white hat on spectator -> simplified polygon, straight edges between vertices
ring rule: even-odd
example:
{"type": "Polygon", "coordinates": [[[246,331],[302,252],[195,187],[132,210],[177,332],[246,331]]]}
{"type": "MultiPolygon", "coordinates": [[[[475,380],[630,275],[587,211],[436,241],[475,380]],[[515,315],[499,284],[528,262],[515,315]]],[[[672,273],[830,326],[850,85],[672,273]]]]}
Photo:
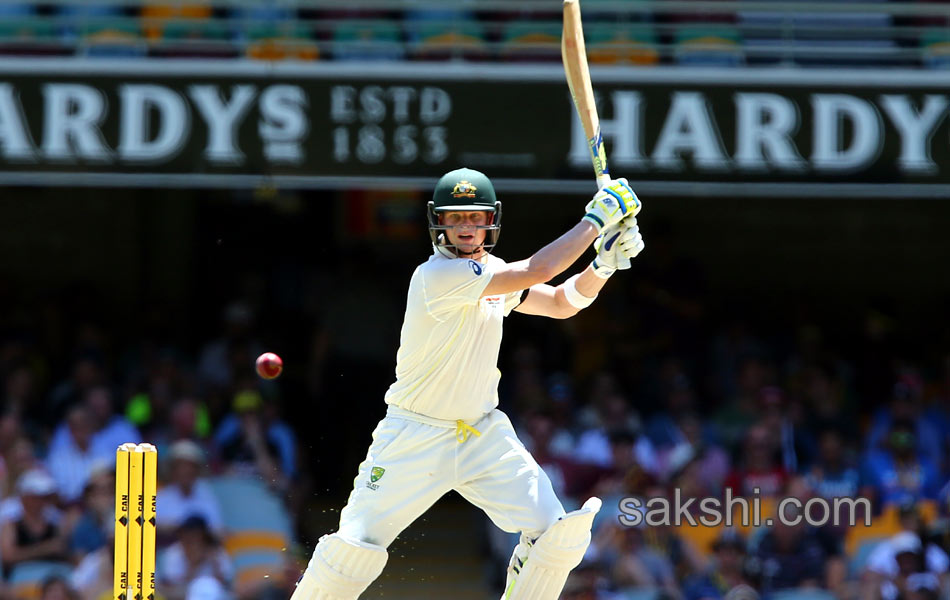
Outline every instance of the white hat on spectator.
{"type": "Polygon", "coordinates": [[[905,531],[895,535],[890,542],[892,548],[895,556],[905,552],[916,553],[920,552],[922,547],[920,538],[916,533],[905,531]]]}
{"type": "Polygon", "coordinates": [[[17,490],[20,495],[29,495],[44,496],[56,493],[57,489],[56,482],[49,474],[42,470],[38,469],[33,469],[24,473],[19,479],[17,483],[17,490]]]}
{"type": "Polygon", "coordinates": [[[185,439],[174,442],[170,448],[169,453],[171,460],[184,460],[198,464],[204,464],[205,460],[205,455],[203,450],[198,444],[191,440],[185,439]]]}

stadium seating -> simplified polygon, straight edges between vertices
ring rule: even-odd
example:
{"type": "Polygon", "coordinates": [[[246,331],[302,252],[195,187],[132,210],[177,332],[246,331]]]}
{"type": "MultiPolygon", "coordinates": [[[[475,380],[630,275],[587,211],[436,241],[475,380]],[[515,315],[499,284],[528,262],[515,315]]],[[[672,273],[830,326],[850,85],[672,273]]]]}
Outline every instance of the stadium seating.
{"type": "Polygon", "coordinates": [[[259,480],[240,476],[221,476],[210,480],[215,495],[219,498],[222,509],[222,517],[227,534],[223,544],[234,563],[238,587],[242,587],[256,579],[275,575],[279,572],[292,539],[292,526],[289,515],[281,500],[259,480]],[[240,498],[241,502],[234,502],[233,498],[240,498]]]}
{"type": "Polygon", "coordinates": [[[946,32],[938,31],[925,33],[921,38],[922,62],[923,66],[930,68],[946,68],[950,67],[950,36],[946,32]]]}
{"type": "Polygon", "coordinates": [[[311,36],[311,31],[304,25],[265,22],[257,25],[250,25],[244,33],[245,38],[247,43],[245,53],[248,58],[260,60],[316,60],[321,56],[317,43],[311,36]]]}
{"type": "Polygon", "coordinates": [[[711,66],[732,67],[744,64],[745,58],[742,46],[742,38],[738,29],[729,25],[686,25],[676,28],[674,35],[673,57],[675,62],[680,65],[691,66],[711,66]]]}
{"type": "Polygon", "coordinates": [[[502,35],[501,56],[508,60],[518,62],[526,61],[537,62],[561,61],[560,47],[562,28],[561,23],[549,22],[528,22],[514,21],[505,26],[502,35]]]}
{"type": "Polygon", "coordinates": [[[386,21],[369,21],[353,20],[337,23],[334,27],[332,38],[332,53],[334,58],[344,60],[398,60],[404,58],[405,54],[404,47],[402,43],[402,31],[398,24],[386,21]]]}
{"type": "MultiPolygon", "coordinates": [[[[753,52],[757,61],[777,61],[786,56],[794,56],[795,65],[864,65],[878,63],[889,64],[894,60],[895,40],[890,37],[893,23],[891,15],[885,12],[848,11],[820,12],[754,11],[739,11],[739,22],[746,31],[746,44],[753,52]]],[[[846,5],[855,0],[834,0],[835,4],[846,5]]],[[[887,0],[871,0],[870,4],[887,0]]]]}
{"type": "Polygon", "coordinates": [[[412,58],[420,60],[443,60],[461,58],[468,60],[483,60],[489,56],[486,33],[483,26],[469,11],[455,10],[411,10],[406,13],[404,21],[406,32],[412,58]]]}
{"type": "Polygon", "coordinates": [[[180,57],[213,58],[232,58],[238,55],[237,49],[231,40],[230,32],[226,24],[220,21],[201,19],[177,19],[169,21],[163,25],[161,38],[153,41],[151,55],[156,56],[173,58],[180,57]]]}
{"type": "MultiPolygon", "coordinates": [[[[263,60],[311,60],[322,58],[349,60],[443,60],[527,62],[559,61],[560,11],[547,4],[518,0],[509,6],[481,7],[473,0],[457,0],[443,4],[430,0],[407,0],[387,10],[379,3],[368,8],[284,0],[262,3],[251,0],[234,0],[218,4],[209,0],[146,2],[141,8],[114,0],[54,0],[48,3],[0,2],[0,54],[77,54],[81,56],[141,56],[146,54],[163,57],[249,58],[263,60]],[[88,21],[112,18],[142,21],[138,26],[113,23],[101,33],[89,30],[88,21]]],[[[707,2],[694,8],[683,2],[671,8],[653,0],[585,0],[584,15],[592,64],[638,66],[666,63],[693,66],[732,66],[781,63],[802,66],[918,66],[943,69],[950,63],[947,28],[950,18],[938,0],[923,0],[919,6],[933,9],[904,14],[890,10],[883,0],[829,0],[834,9],[809,12],[792,10],[787,3],[757,3],[749,9],[719,8],[707,2]]]]}
{"type": "Polygon", "coordinates": [[[296,12],[293,8],[279,4],[264,4],[243,0],[243,6],[233,6],[230,15],[235,39],[244,44],[244,54],[249,58],[260,60],[316,60],[320,55],[319,48],[314,38],[313,29],[309,24],[298,21],[296,12]]]}
{"type": "Polygon", "coordinates": [[[585,28],[585,34],[588,57],[591,64],[609,64],[616,65],[627,64],[645,66],[658,64],[660,57],[657,45],[657,36],[654,28],[648,24],[623,24],[617,25],[601,23],[596,23],[585,28]]]}
{"type": "Polygon", "coordinates": [[[166,25],[183,20],[193,20],[202,21],[210,19],[213,15],[211,5],[200,3],[151,3],[144,6],[141,13],[142,18],[145,23],[145,30],[147,38],[154,41],[163,37],[166,25]]]}
{"type": "Polygon", "coordinates": [[[79,55],[89,57],[116,58],[129,58],[142,57],[148,55],[148,45],[143,35],[140,23],[126,19],[94,18],[85,21],[79,28],[80,33],[77,51],[79,55]]]}
{"type": "Polygon", "coordinates": [[[60,41],[56,34],[55,24],[48,19],[41,17],[32,3],[0,3],[0,54],[29,55],[70,54],[71,48],[60,41]]]}

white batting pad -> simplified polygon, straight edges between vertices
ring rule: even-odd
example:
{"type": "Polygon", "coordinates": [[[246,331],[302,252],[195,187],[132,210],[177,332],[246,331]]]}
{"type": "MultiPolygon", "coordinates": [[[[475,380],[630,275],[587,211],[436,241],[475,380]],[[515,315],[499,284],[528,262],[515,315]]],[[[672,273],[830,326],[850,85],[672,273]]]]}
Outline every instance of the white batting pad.
{"type": "Polygon", "coordinates": [[[359,596],[381,573],[388,559],[388,552],[380,546],[343,537],[338,534],[325,535],[319,540],[307,569],[297,586],[290,600],[356,600],[359,596]]]}
{"type": "Polygon", "coordinates": [[[557,600],[571,570],[581,562],[591,540],[591,527],[593,519],[601,507],[601,500],[593,496],[580,509],[567,514],[549,527],[530,548],[519,574],[515,575],[514,582],[502,600],[557,600]]]}

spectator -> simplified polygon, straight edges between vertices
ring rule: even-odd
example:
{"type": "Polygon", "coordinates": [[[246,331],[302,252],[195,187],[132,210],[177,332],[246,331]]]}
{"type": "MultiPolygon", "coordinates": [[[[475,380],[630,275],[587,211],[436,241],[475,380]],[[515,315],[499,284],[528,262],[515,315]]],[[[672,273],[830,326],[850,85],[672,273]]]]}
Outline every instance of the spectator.
{"type": "Polygon", "coordinates": [[[863,476],[863,495],[871,497],[882,506],[899,502],[907,498],[918,499],[935,499],[938,491],[938,474],[934,466],[918,452],[914,422],[905,420],[894,422],[882,448],[870,451],[865,461],[863,476]]]}
{"type": "Polygon", "coordinates": [[[772,377],[772,370],[770,365],[763,359],[757,356],[747,356],[742,358],[738,365],[735,380],[735,394],[726,400],[725,404],[719,408],[713,416],[713,421],[724,443],[730,446],[740,441],[744,432],[758,420],[759,400],[761,390],[769,384],[772,377]]]}
{"type": "Polygon", "coordinates": [[[216,600],[225,596],[225,592],[231,588],[234,571],[230,559],[202,517],[194,515],[187,518],[178,528],[175,542],[166,551],[157,574],[157,591],[168,600],[191,600],[193,593],[201,593],[200,598],[210,598],[216,600]]]}
{"type": "Polygon", "coordinates": [[[67,503],[73,503],[79,501],[89,478],[92,465],[97,459],[92,447],[92,438],[95,431],[91,413],[83,404],[70,409],[66,416],[67,438],[52,449],[47,457],[47,466],[56,483],[61,499],[67,503]]]}
{"type": "Polygon", "coordinates": [[[101,359],[97,353],[92,352],[80,356],[73,364],[70,377],[54,387],[50,394],[49,405],[49,410],[44,416],[52,422],[64,416],[69,407],[81,402],[88,391],[103,384],[106,380],[106,375],[103,368],[101,359]]]}
{"type": "Polygon", "coordinates": [[[719,491],[730,471],[730,460],[728,454],[703,431],[702,421],[697,413],[687,412],[680,416],[676,423],[677,431],[682,437],[681,441],[671,448],[660,457],[663,473],[671,477],[688,462],[696,461],[700,464],[699,473],[703,487],[711,493],[719,491]]]}
{"type": "Polygon", "coordinates": [[[654,414],[647,420],[645,429],[650,440],[659,451],[665,450],[683,441],[683,433],[679,430],[678,421],[684,415],[695,411],[696,407],[695,394],[690,381],[679,361],[668,359],[661,366],[661,371],[658,396],[662,409],[654,414]]]}
{"type": "MultiPolygon", "coordinates": [[[[26,435],[18,435],[10,445],[3,457],[3,470],[2,474],[4,478],[0,497],[5,497],[10,493],[15,491],[17,481],[28,471],[35,469],[43,469],[43,464],[37,456],[33,442],[26,435]]],[[[5,501],[0,504],[0,523],[5,519],[7,502],[5,501]]],[[[18,502],[15,496],[10,499],[18,502]]]]}
{"type": "Polygon", "coordinates": [[[719,535],[713,543],[713,560],[708,569],[700,574],[687,578],[683,583],[684,600],[722,600],[733,590],[750,587],[750,582],[746,576],[744,569],[744,563],[746,556],[746,546],[744,538],[732,528],[725,528],[719,535]]]}
{"type": "Polygon", "coordinates": [[[41,590],[39,600],[78,600],[75,592],[68,581],[60,577],[53,577],[44,581],[41,590]]]}
{"type": "Polygon", "coordinates": [[[610,452],[609,465],[602,467],[601,475],[596,484],[594,494],[606,499],[607,503],[611,504],[632,493],[641,486],[637,485],[652,478],[643,462],[644,458],[638,451],[638,447],[645,437],[636,435],[625,429],[618,429],[607,432],[607,441],[610,452]]]}
{"type": "Polygon", "coordinates": [[[111,597],[113,591],[114,577],[113,563],[114,559],[114,540],[115,522],[114,518],[108,520],[105,527],[106,537],[105,544],[82,557],[71,574],[70,582],[81,600],[104,600],[111,597]]]}
{"type": "Polygon", "coordinates": [[[742,459],[739,467],[734,469],[727,479],[725,486],[732,489],[733,497],[750,497],[757,494],[770,499],[777,497],[783,489],[787,479],[787,474],[777,460],[776,441],[770,434],[768,429],[762,425],[755,425],[748,430],[743,448],[742,459]]]}
{"type": "Polygon", "coordinates": [[[0,499],[13,489],[13,484],[21,473],[22,469],[18,472],[12,464],[8,464],[8,460],[12,459],[16,445],[23,436],[23,424],[18,414],[14,412],[6,412],[0,418],[0,499]]]}
{"type": "Polygon", "coordinates": [[[0,553],[4,568],[7,572],[21,562],[41,560],[66,562],[68,558],[68,536],[70,532],[65,525],[57,522],[49,509],[55,500],[56,491],[56,482],[46,473],[39,470],[32,470],[24,474],[18,482],[17,487],[22,510],[18,517],[9,519],[0,526],[0,553]]]}
{"type": "Polygon", "coordinates": [[[70,552],[76,564],[82,557],[98,549],[107,545],[110,525],[114,526],[115,510],[115,477],[113,465],[109,463],[99,462],[92,466],[82,499],[81,511],[70,539],[70,552]]]}
{"type": "Polygon", "coordinates": [[[295,472],[295,456],[296,446],[288,426],[275,418],[264,408],[262,395],[255,389],[247,387],[235,394],[232,406],[233,412],[220,424],[214,438],[220,458],[226,463],[228,470],[263,478],[278,489],[285,489],[295,472]]]}
{"type": "Polygon", "coordinates": [[[940,469],[943,457],[941,422],[924,412],[922,404],[924,385],[922,378],[916,372],[908,371],[903,373],[893,388],[891,402],[877,411],[874,415],[870,430],[866,438],[867,448],[872,450],[884,444],[895,423],[899,421],[906,421],[912,423],[916,441],[916,453],[936,468],[940,469]]]}
{"type": "Polygon", "coordinates": [[[786,520],[776,519],[772,526],[768,528],[752,553],[758,565],[762,593],[769,594],[778,590],[801,588],[828,588],[827,573],[827,562],[830,557],[817,531],[806,524],[801,514],[795,513],[789,508],[786,512],[786,520]],[[797,518],[800,520],[794,525],[788,524],[797,518]]]}
{"type": "Polygon", "coordinates": [[[862,584],[864,590],[863,598],[879,589],[883,598],[896,598],[895,588],[901,588],[909,576],[915,573],[928,573],[935,578],[943,578],[950,570],[950,559],[945,551],[934,543],[923,543],[920,528],[919,517],[914,509],[909,508],[903,512],[902,525],[904,529],[899,533],[877,545],[868,558],[862,584]]]}
{"type": "Polygon", "coordinates": [[[802,425],[802,408],[800,403],[790,401],[783,390],[776,386],[765,386],[759,391],[758,400],[759,413],[761,417],[760,423],[768,429],[771,437],[777,440],[782,466],[787,473],[796,473],[810,465],[817,451],[815,442],[809,430],[802,425]]]}
{"type": "Polygon", "coordinates": [[[223,532],[223,524],[219,502],[207,481],[201,477],[201,473],[206,464],[205,454],[197,444],[190,440],[179,440],[170,447],[168,454],[170,458],[169,478],[167,484],[158,490],[156,512],[161,518],[157,521],[158,535],[163,538],[167,538],[189,518],[193,516],[200,516],[215,535],[220,536],[223,532]]]}
{"type": "Polygon", "coordinates": [[[38,404],[36,395],[37,387],[35,374],[26,362],[18,362],[8,372],[3,390],[6,411],[15,415],[22,415],[31,412],[32,407],[38,404]]]}
{"type": "MultiPolygon", "coordinates": [[[[635,431],[640,428],[629,428],[629,422],[640,423],[632,416],[627,399],[618,394],[613,394],[600,401],[597,426],[584,432],[579,436],[575,452],[575,458],[578,462],[596,465],[605,468],[612,468],[614,461],[613,449],[610,442],[610,432],[620,430],[635,431]]],[[[637,435],[632,451],[638,463],[648,472],[657,473],[659,466],[653,445],[645,435],[637,435]]]]}
{"type": "MultiPolygon", "coordinates": [[[[113,460],[116,448],[125,443],[139,443],[143,441],[138,430],[123,416],[116,413],[112,393],[108,387],[100,385],[91,388],[84,394],[81,404],[87,412],[93,429],[90,445],[92,457],[104,460],[113,460]]],[[[68,420],[64,420],[55,430],[50,445],[49,453],[64,452],[63,447],[70,447],[70,433],[68,420]]],[[[81,487],[75,493],[81,493],[81,487]]]]}
{"type": "Polygon", "coordinates": [[[596,542],[592,542],[593,551],[588,550],[588,556],[593,556],[610,576],[611,581],[620,588],[650,588],[658,591],[662,590],[675,597],[679,595],[674,573],[674,567],[667,553],[657,551],[646,542],[647,528],[642,522],[639,526],[630,527],[621,525],[615,520],[607,520],[597,531],[596,542]]]}
{"type": "Polygon", "coordinates": [[[819,435],[819,454],[818,459],[808,472],[807,479],[812,490],[819,496],[830,500],[837,497],[856,497],[859,491],[860,475],[858,469],[846,463],[843,443],[840,433],[835,429],[825,429],[819,435]]]}
{"type": "Polygon", "coordinates": [[[846,402],[844,385],[836,367],[829,361],[822,361],[806,366],[801,373],[798,392],[801,397],[804,409],[807,413],[806,421],[811,430],[834,429],[840,432],[843,439],[851,441],[858,439],[860,435],[858,424],[853,417],[856,407],[851,406],[846,402]]]}
{"type": "Polygon", "coordinates": [[[180,440],[193,440],[207,450],[210,445],[210,433],[211,425],[207,407],[197,399],[189,397],[184,397],[175,401],[170,408],[167,421],[155,425],[150,439],[156,446],[160,454],[164,454],[176,442],[180,440]]]}
{"type": "Polygon", "coordinates": [[[220,337],[206,344],[202,350],[198,364],[198,374],[204,384],[209,387],[209,391],[224,390],[230,387],[242,371],[248,370],[252,367],[254,359],[263,352],[263,346],[252,337],[254,314],[251,306],[244,302],[236,301],[227,306],[222,315],[224,330],[220,337]]]}

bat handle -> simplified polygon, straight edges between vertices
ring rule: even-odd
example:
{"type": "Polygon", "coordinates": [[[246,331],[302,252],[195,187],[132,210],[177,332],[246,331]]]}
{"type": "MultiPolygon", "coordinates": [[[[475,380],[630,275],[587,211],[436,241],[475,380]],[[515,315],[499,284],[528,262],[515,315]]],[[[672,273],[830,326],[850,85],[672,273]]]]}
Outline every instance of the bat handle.
{"type": "Polygon", "coordinates": [[[611,180],[610,175],[602,173],[597,175],[596,182],[597,180],[598,190],[603,189],[611,180]]]}

